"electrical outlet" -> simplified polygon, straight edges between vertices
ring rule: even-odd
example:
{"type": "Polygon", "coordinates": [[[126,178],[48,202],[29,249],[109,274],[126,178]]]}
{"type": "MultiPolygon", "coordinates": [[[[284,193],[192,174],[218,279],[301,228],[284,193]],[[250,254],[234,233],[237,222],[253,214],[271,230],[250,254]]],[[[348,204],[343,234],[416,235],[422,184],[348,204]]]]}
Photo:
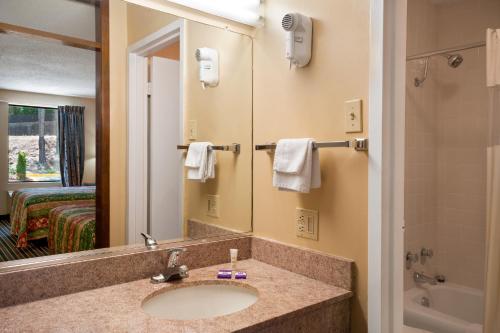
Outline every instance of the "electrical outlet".
{"type": "Polygon", "coordinates": [[[361,99],[356,99],[354,100],[349,100],[344,103],[345,123],[345,132],[350,133],[363,132],[362,121],[362,116],[361,99]]]}
{"type": "Polygon", "coordinates": [[[300,208],[296,208],[296,236],[298,237],[311,239],[318,240],[318,227],[319,223],[318,212],[317,210],[311,210],[300,208]]]}
{"type": "Polygon", "coordinates": [[[188,122],[188,139],[191,140],[197,140],[197,121],[195,120],[191,120],[189,121],[188,122]]]}
{"type": "Polygon", "coordinates": [[[212,217],[219,218],[219,203],[220,205],[219,195],[208,195],[207,206],[207,215],[212,217]]]}

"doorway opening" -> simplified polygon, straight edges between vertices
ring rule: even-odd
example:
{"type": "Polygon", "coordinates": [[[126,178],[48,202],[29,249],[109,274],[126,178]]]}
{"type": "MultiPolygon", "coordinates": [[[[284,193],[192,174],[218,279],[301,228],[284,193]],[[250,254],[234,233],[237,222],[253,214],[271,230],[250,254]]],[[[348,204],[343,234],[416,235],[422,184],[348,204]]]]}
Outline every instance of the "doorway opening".
{"type": "Polygon", "coordinates": [[[183,24],[182,20],[178,20],[128,47],[129,69],[129,99],[128,114],[129,118],[128,141],[128,192],[127,239],[128,245],[142,242],[141,233],[148,233],[156,239],[177,239],[183,237],[182,216],[183,179],[182,156],[177,150],[177,144],[183,141],[182,70],[183,24]]]}

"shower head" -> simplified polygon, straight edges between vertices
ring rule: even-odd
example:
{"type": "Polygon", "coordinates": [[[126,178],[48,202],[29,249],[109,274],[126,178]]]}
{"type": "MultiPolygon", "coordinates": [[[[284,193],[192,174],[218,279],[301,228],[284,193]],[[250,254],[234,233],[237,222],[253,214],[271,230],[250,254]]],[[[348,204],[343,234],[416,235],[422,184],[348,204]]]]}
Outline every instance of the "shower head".
{"type": "Polygon", "coordinates": [[[460,66],[464,59],[463,58],[460,54],[452,54],[450,55],[446,54],[442,56],[446,57],[448,60],[448,65],[453,68],[456,68],[460,66]]]}

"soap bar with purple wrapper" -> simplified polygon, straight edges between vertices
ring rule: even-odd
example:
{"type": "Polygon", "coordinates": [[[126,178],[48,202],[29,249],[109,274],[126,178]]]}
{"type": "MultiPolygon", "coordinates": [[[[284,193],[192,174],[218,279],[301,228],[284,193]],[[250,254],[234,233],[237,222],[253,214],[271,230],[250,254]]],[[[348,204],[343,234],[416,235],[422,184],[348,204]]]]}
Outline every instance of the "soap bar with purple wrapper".
{"type": "Polygon", "coordinates": [[[232,270],[226,269],[220,269],[217,275],[218,280],[219,279],[231,279],[232,277],[232,270]]]}
{"type": "Polygon", "coordinates": [[[247,277],[247,276],[246,272],[236,272],[235,275],[235,279],[246,279],[247,277]]]}

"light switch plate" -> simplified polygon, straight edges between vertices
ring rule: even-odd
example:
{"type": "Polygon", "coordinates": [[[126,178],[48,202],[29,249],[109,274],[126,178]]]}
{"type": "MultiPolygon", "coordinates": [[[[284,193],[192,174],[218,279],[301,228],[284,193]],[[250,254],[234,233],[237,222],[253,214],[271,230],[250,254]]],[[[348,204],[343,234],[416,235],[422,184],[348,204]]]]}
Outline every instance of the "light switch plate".
{"type": "Polygon", "coordinates": [[[197,121],[195,120],[191,120],[189,121],[188,122],[188,139],[191,140],[197,140],[197,121]]]}
{"type": "Polygon", "coordinates": [[[319,226],[318,211],[316,210],[311,210],[300,208],[296,208],[296,236],[298,237],[311,239],[318,240],[318,224],[319,226]]]}
{"type": "Polygon", "coordinates": [[[207,198],[207,215],[213,217],[218,218],[220,217],[219,210],[220,200],[219,195],[208,195],[207,198]]]}
{"type": "Polygon", "coordinates": [[[355,99],[353,100],[345,101],[344,105],[345,123],[345,133],[355,133],[363,131],[362,120],[362,103],[360,99],[355,99]]]}

